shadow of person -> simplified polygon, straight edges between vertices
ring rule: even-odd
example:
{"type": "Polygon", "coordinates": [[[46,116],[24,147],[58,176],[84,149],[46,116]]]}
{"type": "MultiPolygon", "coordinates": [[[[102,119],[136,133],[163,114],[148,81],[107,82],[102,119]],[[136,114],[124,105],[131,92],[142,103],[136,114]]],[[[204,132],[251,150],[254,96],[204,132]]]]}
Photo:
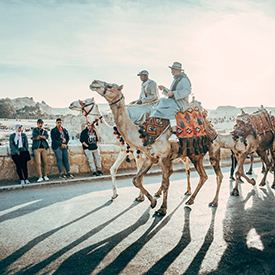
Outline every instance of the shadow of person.
{"type": "Polygon", "coordinates": [[[182,234],[181,238],[176,246],[153,265],[145,274],[148,275],[163,274],[180,254],[187,246],[190,242],[191,241],[190,230],[190,216],[191,208],[185,205],[184,210],[184,225],[182,234]]]}
{"type": "Polygon", "coordinates": [[[248,232],[252,229],[252,224],[248,214],[248,212],[245,208],[246,204],[251,197],[256,197],[255,190],[251,190],[247,195],[245,199],[241,196],[237,198],[230,196],[228,201],[224,220],[223,221],[223,235],[224,239],[227,244],[227,247],[220,261],[217,269],[210,274],[256,274],[248,272],[248,269],[251,265],[256,259],[259,254],[253,250],[247,247],[246,239],[248,232]]]}
{"type": "Polygon", "coordinates": [[[212,212],[210,225],[206,235],[205,236],[204,241],[200,249],[196,255],[193,260],[184,274],[199,274],[199,271],[202,263],[214,239],[214,231],[215,217],[217,208],[211,208],[212,212]]]}
{"type": "MultiPolygon", "coordinates": [[[[96,234],[102,230],[111,223],[127,212],[131,209],[140,203],[134,201],[132,204],[120,213],[111,219],[91,230],[84,235],[55,253],[49,257],[35,265],[26,267],[16,274],[24,273],[25,274],[35,274],[37,273],[51,263],[76,246],[85,241],[92,236],[96,234]]],[[[46,233],[36,238],[20,249],[8,257],[9,258],[4,259],[5,263],[6,264],[2,266],[6,268],[16,260],[29,250],[42,241],[58,231],[72,224],[77,222],[86,217],[111,204],[113,201],[109,201],[103,205],[80,217],[68,223],[46,233]]],[[[1,265],[2,261],[0,264],[1,265]]]]}
{"type": "MultiPolygon", "coordinates": [[[[62,263],[58,269],[54,274],[67,274],[68,271],[72,272],[73,271],[77,274],[90,274],[112,249],[113,249],[125,238],[130,234],[148,221],[150,206],[136,223],[122,231],[110,237],[84,249],[76,253],[62,263]]],[[[153,221],[149,227],[140,237],[140,238],[129,246],[118,255],[110,255],[112,262],[96,274],[113,274],[111,275],[119,274],[149,240],[159,232],[169,221],[178,208],[181,206],[186,199],[185,197],[180,204],[167,216],[165,218],[155,215],[153,221]]]]}

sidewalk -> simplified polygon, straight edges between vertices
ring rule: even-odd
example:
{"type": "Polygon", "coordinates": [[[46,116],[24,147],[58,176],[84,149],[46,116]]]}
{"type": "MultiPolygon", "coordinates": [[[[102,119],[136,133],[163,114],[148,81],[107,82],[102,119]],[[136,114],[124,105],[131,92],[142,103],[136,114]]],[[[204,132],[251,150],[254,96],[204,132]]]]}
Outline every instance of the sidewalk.
{"type": "MultiPolygon", "coordinates": [[[[51,176],[49,181],[45,181],[38,183],[36,182],[37,178],[30,178],[30,184],[20,185],[18,180],[12,180],[0,181],[0,192],[5,191],[17,189],[21,189],[30,188],[49,185],[60,184],[66,184],[84,182],[95,182],[103,180],[111,180],[111,175],[106,173],[102,176],[92,176],[88,173],[84,173],[80,174],[76,174],[74,179],[68,179],[64,180],[59,179],[57,175],[51,176]]],[[[137,172],[135,169],[119,169],[115,179],[126,178],[131,178],[135,176],[137,172]]],[[[151,168],[147,174],[148,175],[161,174],[161,168],[156,165],[151,168]]],[[[173,164],[174,172],[185,172],[184,165],[181,163],[173,164]]],[[[221,167],[231,167],[231,160],[226,159],[221,161],[221,167]]],[[[212,167],[208,161],[204,161],[204,169],[211,169],[212,167]]],[[[195,170],[192,163],[190,163],[190,167],[191,171],[195,170]]],[[[253,162],[260,162],[260,159],[257,159],[253,162]]],[[[246,160],[245,163],[250,163],[250,160],[246,160]]]]}

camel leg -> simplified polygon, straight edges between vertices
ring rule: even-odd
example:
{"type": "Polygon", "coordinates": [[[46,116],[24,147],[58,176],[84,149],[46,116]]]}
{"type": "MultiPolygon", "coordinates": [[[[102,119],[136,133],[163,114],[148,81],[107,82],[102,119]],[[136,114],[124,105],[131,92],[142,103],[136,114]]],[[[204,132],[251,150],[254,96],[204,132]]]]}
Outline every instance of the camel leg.
{"type": "Polygon", "coordinates": [[[155,207],[157,202],[156,199],[154,199],[150,193],[146,190],[142,184],[142,180],[145,173],[150,169],[153,164],[153,163],[148,157],[146,160],[145,158],[141,168],[140,169],[137,174],[133,179],[133,183],[135,186],[135,187],[139,188],[142,193],[148,198],[151,203],[151,207],[153,208],[155,207]]]}
{"type": "Polygon", "coordinates": [[[170,159],[170,155],[168,158],[164,159],[161,160],[160,164],[162,168],[162,185],[161,187],[163,191],[163,202],[160,208],[155,213],[162,216],[166,215],[167,207],[167,201],[169,185],[170,184],[169,179],[170,175],[172,174],[171,171],[173,171],[172,166],[172,162],[170,159]]]}
{"type": "MultiPolygon", "coordinates": [[[[136,151],[134,151],[134,155],[136,162],[137,168],[137,172],[139,171],[142,166],[143,162],[142,153],[138,154],[137,155],[136,151]]],[[[144,201],[145,199],[144,195],[141,191],[141,189],[139,195],[135,200],[138,201],[144,201]]],[[[143,184],[143,175],[140,179],[142,186],[143,184]]]]}
{"type": "Polygon", "coordinates": [[[212,202],[209,203],[209,206],[212,206],[217,207],[218,205],[219,194],[222,181],[223,177],[223,175],[220,168],[220,159],[221,161],[220,154],[220,150],[218,150],[215,152],[214,152],[210,150],[209,153],[210,158],[210,162],[212,166],[214,169],[216,176],[217,187],[215,196],[212,202]]]}
{"type": "Polygon", "coordinates": [[[191,160],[195,167],[195,168],[198,173],[200,177],[199,183],[198,184],[194,192],[191,196],[189,200],[185,203],[188,205],[189,205],[193,204],[196,196],[203,185],[208,178],[208,177],[205,170],[203,166],[203,158],[201,155],[200,157],[197,161],[195,158],[190,157],[191,160]]]}
{"type": "Polygon", "coordinates": [[[185,168],[187,179],[187,192],[186,190],[185,195],[191,195],[191,190],[190,175],[190,168],[189,161],[187,157],[181,157],[182,162],[183,161],[185,168]]]}
{"type": "Polygon", "coordinates": [[[113,195],[111,198],[113,200],[118,197],[117,189],[116,174],[119,167],[122,163],[124,160],[126,156],[126,152],[125,150],[121,150],[118,155],[118,156],[116,160],[110,169],[111,179],[112,179],[113,195]]]}
{"type": "Polygon", "coordinates": [[[274,170],[275,166],[274,168],[275,164],[275,140],[274,138],[273,144],[273,148],[271,150],[271,156],[273,161],[272,165],[273,163],[272,170],[274,171],[273,175],[274,175],[273,183],[271,187],[271,188],[275,189],[275,172],[274,170]]]}
{"type": "Polygon", "coordinates": [[[250,158],[251,162],[250,163],[250,167],[248,171],[245,173],[248,175],[252,175],[253,169],[253,164],[254,158],[253,154],[254,153],[250,154],[250,158]]]}
{"type": "Polygon", "coordinates": [[[268,172],[270,169],[272,165],[272,162],[270,162],[267,155],[267,151],[265,150],[257,150],[257,154],[261,157],[262,162],[266,164],[266,166],[265,170],[264,175],[259,185],[261,186],[265,186],[266,184],[266,179],[268,172]]]}
{"type": "Polygon", "coordinates": [[[243,153],[241,154],[240,154],[238,162],[238,169],[235,174],[236,176],[236,180],[235,185],[231,193],[229,193],[233,196],[239,196],[238,185],[238,184],[240,177],[244,177],[246,180],[248,182],[254,186],[256,183],[254,179],[249,179],[244,172],[243,165],[245,160],[247,156],[247,153],[243,153]]]}

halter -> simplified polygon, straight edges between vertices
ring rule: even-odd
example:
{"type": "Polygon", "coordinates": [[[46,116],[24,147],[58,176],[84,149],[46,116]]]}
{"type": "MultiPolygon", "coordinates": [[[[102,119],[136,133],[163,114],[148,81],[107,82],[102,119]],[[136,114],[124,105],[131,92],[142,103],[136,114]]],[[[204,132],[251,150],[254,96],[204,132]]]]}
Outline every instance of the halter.
{"type": "Polygon", "coordinates": [[[89,113],[93,110],[95,103],[93,102],[85,105],[85,103],[84,105],[80,99],[78,100],[81,106],[82,114],[84,117],[85,115],[86,121],[88,124],[88,120],[87,117],[89,113]],[[85,111],[87,110],[83,108],[87,107],[90,106],[92,107],[87,111],[85,111]]]}
{"type": "Polygon", "coordinates": [[[107,91],[114,92],[118,94],[117,97],[121,96],[120,97],[120,98],[117,99],[116,97],[115,100],[112,102],[108,102],[110,107],[112,105],[113,105],[117,103],[124,98],[124,96],[121,92],[120,90],[112,88],[109,85],[109,88],[107,83],[104,83],[104,86],[101,85],[101,87],[104,87],[103,95],[105,95],[107,91]]]}

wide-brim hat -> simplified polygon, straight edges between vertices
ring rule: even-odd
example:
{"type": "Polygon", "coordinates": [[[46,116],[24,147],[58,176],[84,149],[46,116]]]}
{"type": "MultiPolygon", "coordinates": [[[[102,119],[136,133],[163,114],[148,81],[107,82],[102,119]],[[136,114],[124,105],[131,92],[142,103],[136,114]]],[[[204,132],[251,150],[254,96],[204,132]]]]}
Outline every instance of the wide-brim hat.
{"type": "Polygon", "coordinates": [[[149,72],[147,70],[143,70],[141,71],[136,75],[138,76],[145,75],[149,75],[149,72]]]}
{"type": "Polygon", "coordinates": [[[174,62],[172,66],[167,66],[171,69],[177,69],[183,71],[184,71],[182,68],[182,64],[179,62],[174,62]]]}

